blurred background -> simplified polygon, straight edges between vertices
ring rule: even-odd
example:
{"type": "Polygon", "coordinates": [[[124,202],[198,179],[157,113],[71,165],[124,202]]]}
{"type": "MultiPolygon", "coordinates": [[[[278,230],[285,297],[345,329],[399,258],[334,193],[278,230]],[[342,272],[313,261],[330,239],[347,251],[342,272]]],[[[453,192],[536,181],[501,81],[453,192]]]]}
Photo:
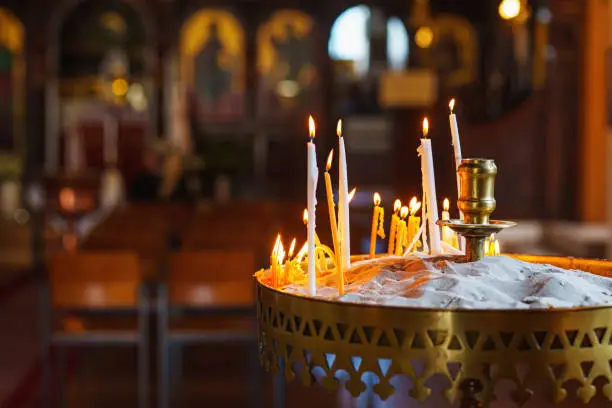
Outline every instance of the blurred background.
{"type": "MultiPolygon", "coordinates": [[[[453,150],[449,127],[449,100],[454,97],[464,157],[489,157],[498,163],[495,218],[517,220],[520,226],[500,235],[501,251],[603,258],[612,255],[612,142],[612,2],[605,0],[373,0],[362,3],[345,0],[230,0],[223,2],[200,0],[0,0],[0,408],[44,406],[96,407],[101,406],[272,406],[272,380],[257,367],[252,273],[267,264],[276,234],[305,241],[302,212],[306,204],[306,150],[308,113],[316,118],[318,165],[322,173],[329,150],[337,145],[336,122],[342,117],[349,165],[348,183],[358,188],[352,205],[352,253],[368,251],[373,191],[380,192],[388,216],[395,197],[407,202],[421,193],[420,163],[416,153],[424,115],[429,117],[439,201],[451,199],[451,217],[457,217],[453,150]]],[[[293,384],[287,390],[288,406],[358,407],[371,403],[351,400],[345,392],[312,391],[293,384]]],[[[319,182],[318,233],[323,241],[330,241],[323,182],[319,182]]],[[[406,406],[396,399],[383,406],[406,406]]],[[[337,181],[337,161],[330,171],[337,181]]]]}

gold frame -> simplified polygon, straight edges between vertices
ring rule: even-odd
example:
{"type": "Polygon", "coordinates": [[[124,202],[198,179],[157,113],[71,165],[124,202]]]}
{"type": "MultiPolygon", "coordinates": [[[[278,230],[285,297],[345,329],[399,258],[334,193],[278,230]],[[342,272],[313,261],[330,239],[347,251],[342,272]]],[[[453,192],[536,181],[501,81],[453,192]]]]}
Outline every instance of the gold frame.
{"type": "MultiPolygon", "coordinates": [[[[422,402],[431,395],[432,389],[425,384],[434,375],[443,375],[451,385],[443,393],[452,404],[456,402],[466,381],[480,383],[482,390],[477,397],[487,406],[494,398],[495,385],[502,379],[511,379],[518,388],[510,396],[520,406],[533,396],[532,385],[545,379],[552,388],[552,402],[559,403],[567,397],[566,381],[577,380],[580,384],[576,395],[584,402],[588,402],[599,392],[593,384],[598,377],[604,377],[608,383],[599,390],[608,400],[612,399],[612,306],[592,307],[569,309],[488,310],[421,309],[334,302],[287,294],[257,282],[257,303],[259,354],[262,365],[269,372],[278,373],[280,358],[284,359],[284,375],[289,381],[297,375],[296,366],[302,367],[301,378],[306,385],[314,384],[313,368],[320,367],[326,373],[319,383],[334,390],[339,384],[334,375],[341,369],[351,377],[344,385],[353,396],[358,396],[366,389],[361,377],[366,371],[375,374],[379,380],[373,391],[385,400],[396,391],[390,381],[396,375],[408,376],[414,384],[409,395],[422,402]],[[387,370],[381,368],[381,358],[391,362],[387,370]],[[412,364],[419,361],[423,368],[419,373],[412,364]],[[354,364],[352,357],[361,357],[361,364],[354,364]],[[327,361],[330,354],[336,356],[331,364],[327,361]],[[585,365],[591,366],[587,373],[584,369],[585,365]]],[[[612,276],[612,261],[518,255],[512,256],[535,263],[547,263],[566,268],[577,268],[601,275],[612,276]]]]}

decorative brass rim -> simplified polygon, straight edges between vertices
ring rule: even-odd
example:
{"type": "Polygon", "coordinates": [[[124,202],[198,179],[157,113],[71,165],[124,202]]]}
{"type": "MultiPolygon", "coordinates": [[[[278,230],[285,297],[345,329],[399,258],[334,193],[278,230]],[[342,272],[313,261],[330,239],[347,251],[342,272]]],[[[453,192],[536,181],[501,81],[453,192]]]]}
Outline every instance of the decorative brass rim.
{"type": "MultiPolygon", "coordinates": [[[[288,294],[267,287],[257,282],[257,309],[259,325],[259,354],[264,369],[277,373],[279,357],[285,360],[285,377],[291,381],[299,371],[305,385],[314,383],[313,369],[319,367],[326,373],[318,382],[331,389],[338,387],[337,374],[342,369],[351,378],[344,384],[354,397],[359,395],[367,388],[362,379],[363,373],[372,372],[380,381],[372,388],[384,401],[396,390],[389,380],[398,375],[408,376],[413,384],[409,395],[423,403],[433,390],[425,384],[433,375],[443,375],[451,384],[443,393],[452,404],[459,399],[464,381],[478,382],[481,390],[477,398],[486,404],[493,400],[495,386],[501,379],[509,379],[517,385],[511,397],[520,406],[533,396],[532,386],[546,380],[551,388],[551,400],[558,404],[567,397],[567,381],[576,380],[580,385],[576,395],[586,404],[599,392],[612,401],[612,306],[569,309],[487,310],[461,310],[394,307],[325,301],[288,294]],[[608,383],[598,389],[593,382],[602,376],[608,383]]],[[[518,255],[515,257],[539,263],[549,263],[564,267],[575,267],[602,275],[611,275],[612,262],[566,258],[540,257],[518,255]]]]}

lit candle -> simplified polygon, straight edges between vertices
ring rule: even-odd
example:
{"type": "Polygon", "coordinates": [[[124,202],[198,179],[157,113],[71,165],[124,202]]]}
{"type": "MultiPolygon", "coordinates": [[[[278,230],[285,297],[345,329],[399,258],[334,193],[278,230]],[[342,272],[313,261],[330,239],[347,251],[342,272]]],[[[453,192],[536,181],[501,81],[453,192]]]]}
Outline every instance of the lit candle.
{"type": "Polygon", "coordinates": [[[493,245],[493,256],[500,256],[501,254],[500,245],[499,240],[495,239],[493,245]]]}
{"type": "Polygon", "coordinates": [[[403,255],[403,249],[406,237],[406,222],[405,220],[409,213],[408,207],[402,206],[400,212],[400,218],[397,225],[396,238],[395,255],[403,255]]]}
{"type": "Polygon", "coordinates": [[[435,177],[434,173],[433,160],[431,141],[428,137],[429,125],[428,120],[426,117],[423,122],[423,138],[421,138],[421,145],[417,150],[421,158],[421,164],[422,178],[424,194],[423,198],[426,206],[426,212],[429,229],[429,235],[430,243],[429,247],[431,255],[441,255],[440,230],[437,224],[438,218],[438,210],[436,198],[435,177]]]}
{"type": "MultiPolygon", "coordinates": [[[[421,222],[421,218],[415,215],[421,207],[421,202],[417,201],[417,197],[413,197],[409,203],[409,207],[410,215],[408,221],[407,231],[406,236],[406,245],[410,244],[414,238],[419,232],[421,222]]],[[[418,246],[415,243],[413,250],[418,246]]]]}
{"type": "Polygon", "coordinates": [[[373,213],[371,230],[370,251],[370,258],[374,257],[376,250],[376,236],[378,235],[384,238],[384,209],[380,206],[381,202],[381,198],[379,193],[374,193],[373,198],[374,206],[373,213]]]}
{"type": "Polygon", "coordinates": [[[350,268],[350,225],[349,204],[348,181],[348,177],[346,153],[344,141],[342,134],[342,120],[340,119],[337,124],[337,132],[339,147],[339,200],[338,207],[339,229],[340,263],[343,272],[350,268]]]}
{"type": "MultiPolygon", "coordinates": [[[[450,100],[449,105],[450,114],[449,117],[450,127],[452,139],[452,143],[454,151],[456,170],[458,170],[459,166],[462,160],[461,143],[460,145],[459,131],[456,116],[454,112],[455,100],[454,98],[450,100]]],[[[456,173],[457,187],[457,193],[459,198],[460,191],[460,187],[459,176],[458,172],[456,173]]]]}
{"type": "Polygon", "coordinates": [[[485,255],[492,256],[499,256],[501,255],[500,246],[499,240],[497,239],[495,234],[491,234],[490,236],[486,238],[484,252],[485,250],[485,255]]]}
{"type": "Polygon", "coordinates": [[[316,161],[316,151],[314,141],[316,132],[314,119],[309,115],[309,140],[307,144],[307,149],[308,153],[307,158],[308,162],[307,173],[307,183],[308,225],[307,230],[308,252],[308,292],[310,296],[316,295],[316,279],[315,258],[316,242],[315,244],[316,212],[316,191],[318,176],[318,169],[316,161]]]}
{"type": "Polygon", "coordinates": [[[278,258],[281,241],[281,236],[282,235],[278,234],[272,251],[270,260],[271,266],[270,270],[271,274],[271,279],[272,287],[275,288],[277,287],[279,270],[278,262],[278,258]]]}
{"type": "MultiPolygon", "coordinates": [[[[328,207],[330,223],[334,253],[336,260],[336,265],[338,264],[339,254],[338,236],[337,221],[336,216],[334,199],[331,178],[329,171],[331,169],[333,158],[333,148],[329,153],[326,164],[326,169],[324,174],[328,207]]],[[[340,273],[339,277],[343,275],[340,273]]],[[[338,284],[341,285],[340,281],[338,284]]]]}
{"type": "Polygon", "coordinates": [[[294,253],[296,244],[296,237],[291,242],[289,250],[287,254],[287,260],[285,266],[284,272],[283,283],[286,284],[290,283],[292,278],[295,267],[295,261],[293,258],[294,253]]]}
{"type": "Polygon", "coordinates": [[[284,277],[280,274],[285,271],[284,270],[283,263],[285,255],[284,247],[283,246],[282,241],[283,240],[279,241],[279,246],[277,256],[277,271],[276,278],[275,287],[277,287],[281,286],[281,283],[284,277]]]}
{"type": "MultiPolygon", "coordinates": [[[[444,226],[441,231],[442,231],[442,241],[452,246],[454,245],[454,234],[452,230],[448,227],[444,226]]],[[[443,202],[442,220],[450,220],[449,207],[449,201],[446,197],[443,202]]]]}
{"type": "Polygon", "coordinates": [[[390,255],[394,253],[395,247],[395,240],[396,236],[397,224],[399,220],[399,212],[401,208],[401,201],[397,198],[394,203],[394,213],[391,220],[389,240],[388,245],[388,254],[390,255]]]}
{"type": "MultiPolygon", "coordinates": [[[[460,180],[458,170],[462,160],[462,155],[459,132],[456,116],[454,112],[455,100],[454,98],[449,101],[449,109],[450,113],[449,118],[452,141],[454,152],[456,168],[457,198],[459,198],[460,194],[460,180]]],[[[463,213],[459,211],[459,217],[462,221],[464,218],[463,213]]],[[[453,234],[455,241],[457,240],[457,235],[453,234]]],[[[464,239],[462,239],[462,248],[464,248],[464,239]]]]}

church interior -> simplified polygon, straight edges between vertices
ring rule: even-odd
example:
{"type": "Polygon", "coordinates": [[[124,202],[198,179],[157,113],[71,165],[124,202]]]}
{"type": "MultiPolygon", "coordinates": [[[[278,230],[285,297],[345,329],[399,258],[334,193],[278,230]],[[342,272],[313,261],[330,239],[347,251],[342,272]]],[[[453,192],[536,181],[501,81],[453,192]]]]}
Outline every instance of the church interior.
{"type": "MultiPolygon", "coordinates": [[[[450,217],[458,216],[455,148],[449,126],[456,117],[463,156],[493,158],[499,169],[495,188],[496,218],[517,221],[519,225],[499,235],[500,252],[602,259],[612,258],[612,0],[328,0],[45,0],[0,0],[0,408],[125,406],[130,407],[279,407],[273,379],[258,366],[253,272],[267,266],[277,232],[302,244],[306,238],[307,142],[316,143],[318,169],[317,240],[332,242],[322,170],[338,180],[338,134],[345,139],[349,189],[354,188],[350,249],[355,255],[369,252],[373,192],[378,192],[388,208],[396,198],[406,203],[423,193],[418,149],[423,118],[428,117],[438,203],[450,199],[450,217]],[[334,148],[334,165],[328,169],[325,160],[334,148]],[[317,129],[309,134],[309,115],[317,129]]],[[[418,407],[413,399],[353,398],[347,391],[305,387],[298,381],[286,385],[287,407],[418,407]]]]}

